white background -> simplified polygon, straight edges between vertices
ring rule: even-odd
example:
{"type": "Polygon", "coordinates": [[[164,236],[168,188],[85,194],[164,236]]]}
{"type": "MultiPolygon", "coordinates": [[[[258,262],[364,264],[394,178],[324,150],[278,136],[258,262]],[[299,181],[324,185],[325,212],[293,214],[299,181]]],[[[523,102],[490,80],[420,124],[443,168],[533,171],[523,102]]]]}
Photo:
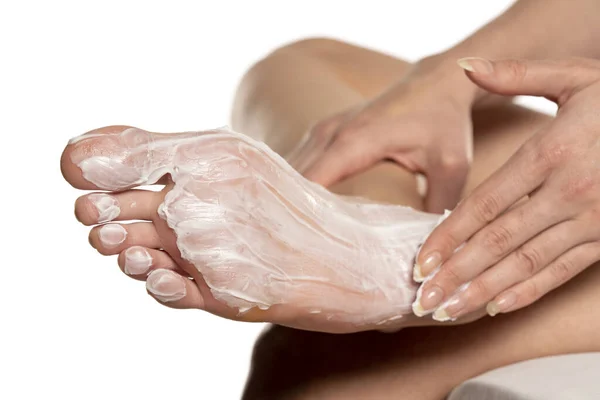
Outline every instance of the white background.
{"type": "Polygon", "coordinates": [[[60,398],[65,399],[177,399],[181,398],[236,399],[242,392],[254,339],[264,326],[232,322],[194,310],[181,311],[164,308],[146,295],[143,283],[126,278],[117,267],[115,257],[102,257],[87,244],[87,230],[73,218],[73,201],[81,194],[63,182],[59,169],[59,157],[68,138],[103,125],[126,124],[156,131],[196,130],[228,124],[230,103],[237,83],[250,64],[286,42],[309,36],[334,36],[413,60],[451,45],[509,6],[510,0],[328,1],[315,1],[168,1],[104,1],[100,2],[26,1],[0,3],[0,156],[3,184],[0,194],[2,256],[0,282],[0,399],[60,398]]]}

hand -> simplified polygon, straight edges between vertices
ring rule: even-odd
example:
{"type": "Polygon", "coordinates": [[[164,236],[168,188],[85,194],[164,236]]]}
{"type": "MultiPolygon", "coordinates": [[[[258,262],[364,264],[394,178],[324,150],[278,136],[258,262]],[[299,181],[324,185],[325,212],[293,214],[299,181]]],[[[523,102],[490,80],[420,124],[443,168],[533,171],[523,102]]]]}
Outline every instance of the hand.
{"type": "Polygon", "coordinates": [[[557,117],[522,146],[508,162],[464,199],[449,217],[434,230],[421,249],[415,268],[415,277],[430,275],[442,262],[440,270],[423,284],[420,302],[415,302],[415,314],[423,314],[435,309],[434,319],[441,320],[455,319],[486,306],[490,315],[511,312],[531,304],[550,291],[558,287],[600,259],[600,62],[594,60],[544,61],[489,61],[481,59],[467,59],[463,66],[471,80],[486,90],[503,95],[534,95],[549,98],[559,105],[557,117]],[[466,282],[470,282],[468,288],[454,292],[466,282]],[[464,247],[455,252],[464,243],[464,247]]]}
{"type": "Polygon", "coordinates": [[[440,212],[454,207],[458,201],[465,183],[472,157],[471,96],[477,88],[460,73],[460,69],[453,65],[444,70],[445,76],[438,72],[442,68],[434,68],[417,65],[407,77],[376,98],[356,108],[331,117],[316,124],[299,145],[288,157],[291,164],[309,179],[327,186],[366,169],[382,160],[392,160],[413,172],[424,174],[427,179],[426,209],[432,212],[440,212]],[[452,73],[459,72],[458,79],[445,71],[449,69],[452,73]]]}

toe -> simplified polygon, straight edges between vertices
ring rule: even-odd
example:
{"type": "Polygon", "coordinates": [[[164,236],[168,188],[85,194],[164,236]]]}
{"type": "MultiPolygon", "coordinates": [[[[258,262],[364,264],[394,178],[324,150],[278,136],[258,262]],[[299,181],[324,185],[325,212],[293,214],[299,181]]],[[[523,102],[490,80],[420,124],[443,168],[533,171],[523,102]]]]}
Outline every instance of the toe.
{"type": "Polygon", "coordinates": [[[158,269],[166,269],[174,271],[184,276],[188,276],[185,272],[179,268],[173,259],[165,252],[161,250],[153,249],[140,246],[132,246],[123,251],[119,254],[118,261],[119,266],[124,273],[138,280],[145,280],[148,274],[152,271],[158,269]]]}
{"type": "Polygon", "coordinates": [[[105,142],[114,136],[119,134],[130,127],[126,126],[110,126],[91,131],[70,140],[62,154],[60,164],[63,176],[73,187],[86,190],[103,189],[95,185],[84,178],[83,173],[78,163],[87,156],[91,157],[100,153],[102,149],[109,147],[114,147],[105,142]]]}
{"type": "Polygon", "coordinates": [[[156,269],[149,274],[146,280],[146,286],[147,292],[159,302],[164,305],[174,308],[184,309],[189,308],[193,308],[204,309],[204,302],[200,290],[193,280],[187,278],[173,271],[166,269],[156,269]]]}
{"type": "Polygon", "coordinates": [[[140,222],[125,225],[113,223],[95,227],[90,232],[89,240],[91,245],[103,255],[112,255],[117,254],[126,249],[133,246],[142,246],[157,249],[162,247],[160,238],[153,224],[149,222],[140,222]]]}
{"type": "Polygon", "coordinates": [[[112,221],[139,220],[153,220],[157,214],[157,210],[164,196],[160,192],[156,192],[143,190],[130,190],[125,192],[115,193],[93,193],[79,197],[75,204],[75,214],[78,220],[85,225],[90,225],[112,221]]]}
{"type": "Polygon", "coordinates": [[[170,162],[170,153],[161,147],[162,151],[153,149],[155,141],[160,135],[128,126],[109,126],[92,131],[71,140],[64,150],[61,159],[61,170],[66,180],[77,189],[94,190],[99,189],[104,190],[119,191],[147,183],[151,184],[155,183],[168,172],[166,167],[170,162]]]}

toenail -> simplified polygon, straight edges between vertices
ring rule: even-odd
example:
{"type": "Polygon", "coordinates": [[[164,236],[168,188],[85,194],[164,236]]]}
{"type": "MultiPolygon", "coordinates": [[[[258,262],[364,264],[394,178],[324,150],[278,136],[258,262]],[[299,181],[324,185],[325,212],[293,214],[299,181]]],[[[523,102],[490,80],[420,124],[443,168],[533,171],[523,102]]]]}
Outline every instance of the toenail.
{"type": "Polygon", "coordinates": [[[162,302],[170,302],[182,299],[186,294],[186,285],[183,277],[172,271],[164,269],[158,269],[150,273],[147,279],[146,284],[147,290],[157,299],[162,302]]]}
{"type": "Polygon", "coordinates": [[[116,247],[125,241],[127,235],[127,231],[119,224],[108,224],[101,227],[99,231],[99,237],[101,242],[105,248],[112,248],[116,247]]]}
{"type": "Polygon", "coordinates": [[[128,248],[125,252],[125,259],[124,272],[129,275],[142,275],[148,271],[152,263],[152,259],[150,255],[147,250],[140,246],[135,246],[128,248]]]}
{"type": "Polygon", "coordinates": [[[97,222],[100,223],[108,222],[114,220],[120,214],[120,210],[119,205],[117,199],[111,196],[104,194],[99,193],[95,193],[88,196],[89,201],[94,205],[97,210],[98,214],[97,222]]]}

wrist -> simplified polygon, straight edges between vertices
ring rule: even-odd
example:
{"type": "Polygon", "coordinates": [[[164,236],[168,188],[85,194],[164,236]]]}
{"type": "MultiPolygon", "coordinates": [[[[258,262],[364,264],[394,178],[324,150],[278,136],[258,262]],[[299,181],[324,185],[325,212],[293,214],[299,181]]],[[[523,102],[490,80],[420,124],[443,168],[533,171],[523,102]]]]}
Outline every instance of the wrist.
{"type": "Polygon", "coordinates": [[[450,93],[460,102],[466,104],[471,108],[485,101],[489,97],[489,93],[480,88],[468,79],[465,74],[463,69],[458,66],[457,59],[444,53],[441,53],[426,57],[420,60],[415,64],[411,75],[420,76],[426,79],[435,81],[437,86],[450,93]]]}

